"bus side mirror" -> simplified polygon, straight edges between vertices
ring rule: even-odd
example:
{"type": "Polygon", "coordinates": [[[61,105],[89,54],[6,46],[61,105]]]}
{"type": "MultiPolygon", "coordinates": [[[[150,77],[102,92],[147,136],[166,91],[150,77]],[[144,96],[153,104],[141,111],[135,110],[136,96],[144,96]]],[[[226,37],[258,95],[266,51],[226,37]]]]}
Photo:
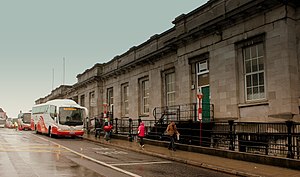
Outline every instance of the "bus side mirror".
{"type": "Polygon", "coordinates": [[[57,117],[54,117],[54,122],[57,122],[57,117]]]}

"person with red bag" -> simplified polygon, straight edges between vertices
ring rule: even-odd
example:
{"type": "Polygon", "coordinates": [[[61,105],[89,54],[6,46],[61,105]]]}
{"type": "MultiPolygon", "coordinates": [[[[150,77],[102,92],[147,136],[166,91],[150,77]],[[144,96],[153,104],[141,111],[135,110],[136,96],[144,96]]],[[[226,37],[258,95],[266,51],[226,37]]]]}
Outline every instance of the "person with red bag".
{"type": "Polygon", "coordinates": [[[107,142],[110,138],[111,132],[113,127],[110,123],[109,118],[105,118],[105,121],[103,129],[105,132],[105,136],[104,137],[107,142]]]}

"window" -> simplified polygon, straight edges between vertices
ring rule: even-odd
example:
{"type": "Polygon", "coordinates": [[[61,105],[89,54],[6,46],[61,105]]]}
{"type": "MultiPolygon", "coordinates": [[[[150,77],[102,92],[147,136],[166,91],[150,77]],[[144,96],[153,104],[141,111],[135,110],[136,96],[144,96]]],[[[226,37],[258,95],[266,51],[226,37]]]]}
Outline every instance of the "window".
{"type": "Polygon", "coordinates": [[[209,68],[208,59],[206,59],[206,60],[198,62],[197,64],[196,62],[196,69],[197,79],[198,87],[204,86],[205,85],[209,85],[209,68]]]}
{"type": "Polygon", "coordinates": [[[84,107],[85,105],[85,95],[81,95],[80,98],[80,105],[84,107]]]}
{"type": "Polygon", "coordinates": [[[54,119],[56,112],[57,114],[56,110],[56,106],[52,105],[50,105],[48,111],[48,112],[50,115],[52,119],[54,119]]]}
{"type": "Polygon", "coordinates": [[[90,104],[88,105],[92,106],[96,106],[95,96],[95,92],[93,91],[89,93],[89,98],[90,104]]]}
{"type": "Polygon", "coordinates": [[[113,88],[108,88],[107,91],[107,102],[109,110],[111,113],[113,110],[113,88]]]}
{"type": "Polygon", "coordinates": [[[143,78],[139,80],[140,90],[140,108],[141,114],[149,114],[149,81],[147,77],[145,78],[143,78]]]}
{"type": "Polygon", "coordinates": [[[263,43],[259,43],[254,45],[253,45],[243,48],[244,73],[245,83],[245,89],[246,101],[258,100],[266,98],[265,93],[265,75],[264,56],[264,52],[263,43]]]}
{"type": "Polygon", "coordinates": [[[165,78],[166,92],[166,104],[167,106],[171,106],[175,105],[175,72],[171,73],[166,74],[165,78]]]}
{"type": "Polygon", "coordinates": [[[124,84],[123,84],[121,88],[122,88],[122,94],[121,92],[122,98],[122,116],[127,116],[129,113],[129,102],[128,98],[129,94],[129,88],[128,83],[124,84]]]}
{"type": "Polygon", "coordinates": [[[32,109],[32,114],[41,114],[46,113],[49,107],[48,105],[44,105],[40,106],[34,107],[32,109]]]}

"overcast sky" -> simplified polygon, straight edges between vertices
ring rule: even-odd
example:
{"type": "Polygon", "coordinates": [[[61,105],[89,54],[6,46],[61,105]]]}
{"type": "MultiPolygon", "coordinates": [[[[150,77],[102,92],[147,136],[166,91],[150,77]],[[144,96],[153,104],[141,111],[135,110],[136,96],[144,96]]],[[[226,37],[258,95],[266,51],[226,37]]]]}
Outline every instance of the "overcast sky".
{"type": "Polygon", "coordinates": [[[102,63],[107,62],[117,55],[122,54],[132,47],[141,44],[155,34],[159,34],[173,27],[172,21],[178,16],[184,13],[186,14],[207,2],[207,0],[132,0],[37,0],[0,0],[0,91],[0,107],[2,107],[9,117],[16,117],[21,109],[24,112],[29,111],[34,104],[34,101],[51,93],[51,90],[56,88],[63,84],[72,85],[77,82],[76,76],[97,63],[102,63]],[[65,74],[63,74],[65,64],[65,74]]]}

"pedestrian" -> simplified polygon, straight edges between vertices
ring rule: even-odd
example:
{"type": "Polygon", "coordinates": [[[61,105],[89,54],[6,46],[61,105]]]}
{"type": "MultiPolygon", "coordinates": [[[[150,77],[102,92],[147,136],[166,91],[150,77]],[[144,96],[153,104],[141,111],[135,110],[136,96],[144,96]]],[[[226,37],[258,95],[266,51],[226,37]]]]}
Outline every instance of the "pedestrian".
{"type": "Polygon", "coordinates": [[[141,149],[142,148],[144,148],[144,142],[143,138],[145,137],[145,129],[144,122],[140,122],[140,124],[138,128],[138,136],[140,141],[139,141],[141,149]]]}
{"type": "Polygon", "coordinates": [[[90,118],[86,117],[86,128],[87,134],[90,134],[89,123],[89,119],[90,118]]]}
{"type": "Polygon", "coordinates": [[[110,118],[105,118],[104,126],[103,129],[105,132],[104,138],[106,141],[110,140],[112,132],[113,125],[112,127],[110,120],[108,119],[110,118]]]}
{"type": "Polygon", "coordinates": [[[100,134],[102,127],[101,123],[98,118],[95,118],[95,137],[97,138],[99,134],[99,138],[100,138],[100,134]]]}
{"type": "Polygon", "coordinates": [[[178,130],[177,129],[176,125],[174,121],[171,121],[168,126],[166,130],[168,136],[169,134],[170,138],[170,142],[168,148],[170,150],[176,151],[175,144],[175,138],[177,138],[177,134],[179,134],[178,130]]]}

